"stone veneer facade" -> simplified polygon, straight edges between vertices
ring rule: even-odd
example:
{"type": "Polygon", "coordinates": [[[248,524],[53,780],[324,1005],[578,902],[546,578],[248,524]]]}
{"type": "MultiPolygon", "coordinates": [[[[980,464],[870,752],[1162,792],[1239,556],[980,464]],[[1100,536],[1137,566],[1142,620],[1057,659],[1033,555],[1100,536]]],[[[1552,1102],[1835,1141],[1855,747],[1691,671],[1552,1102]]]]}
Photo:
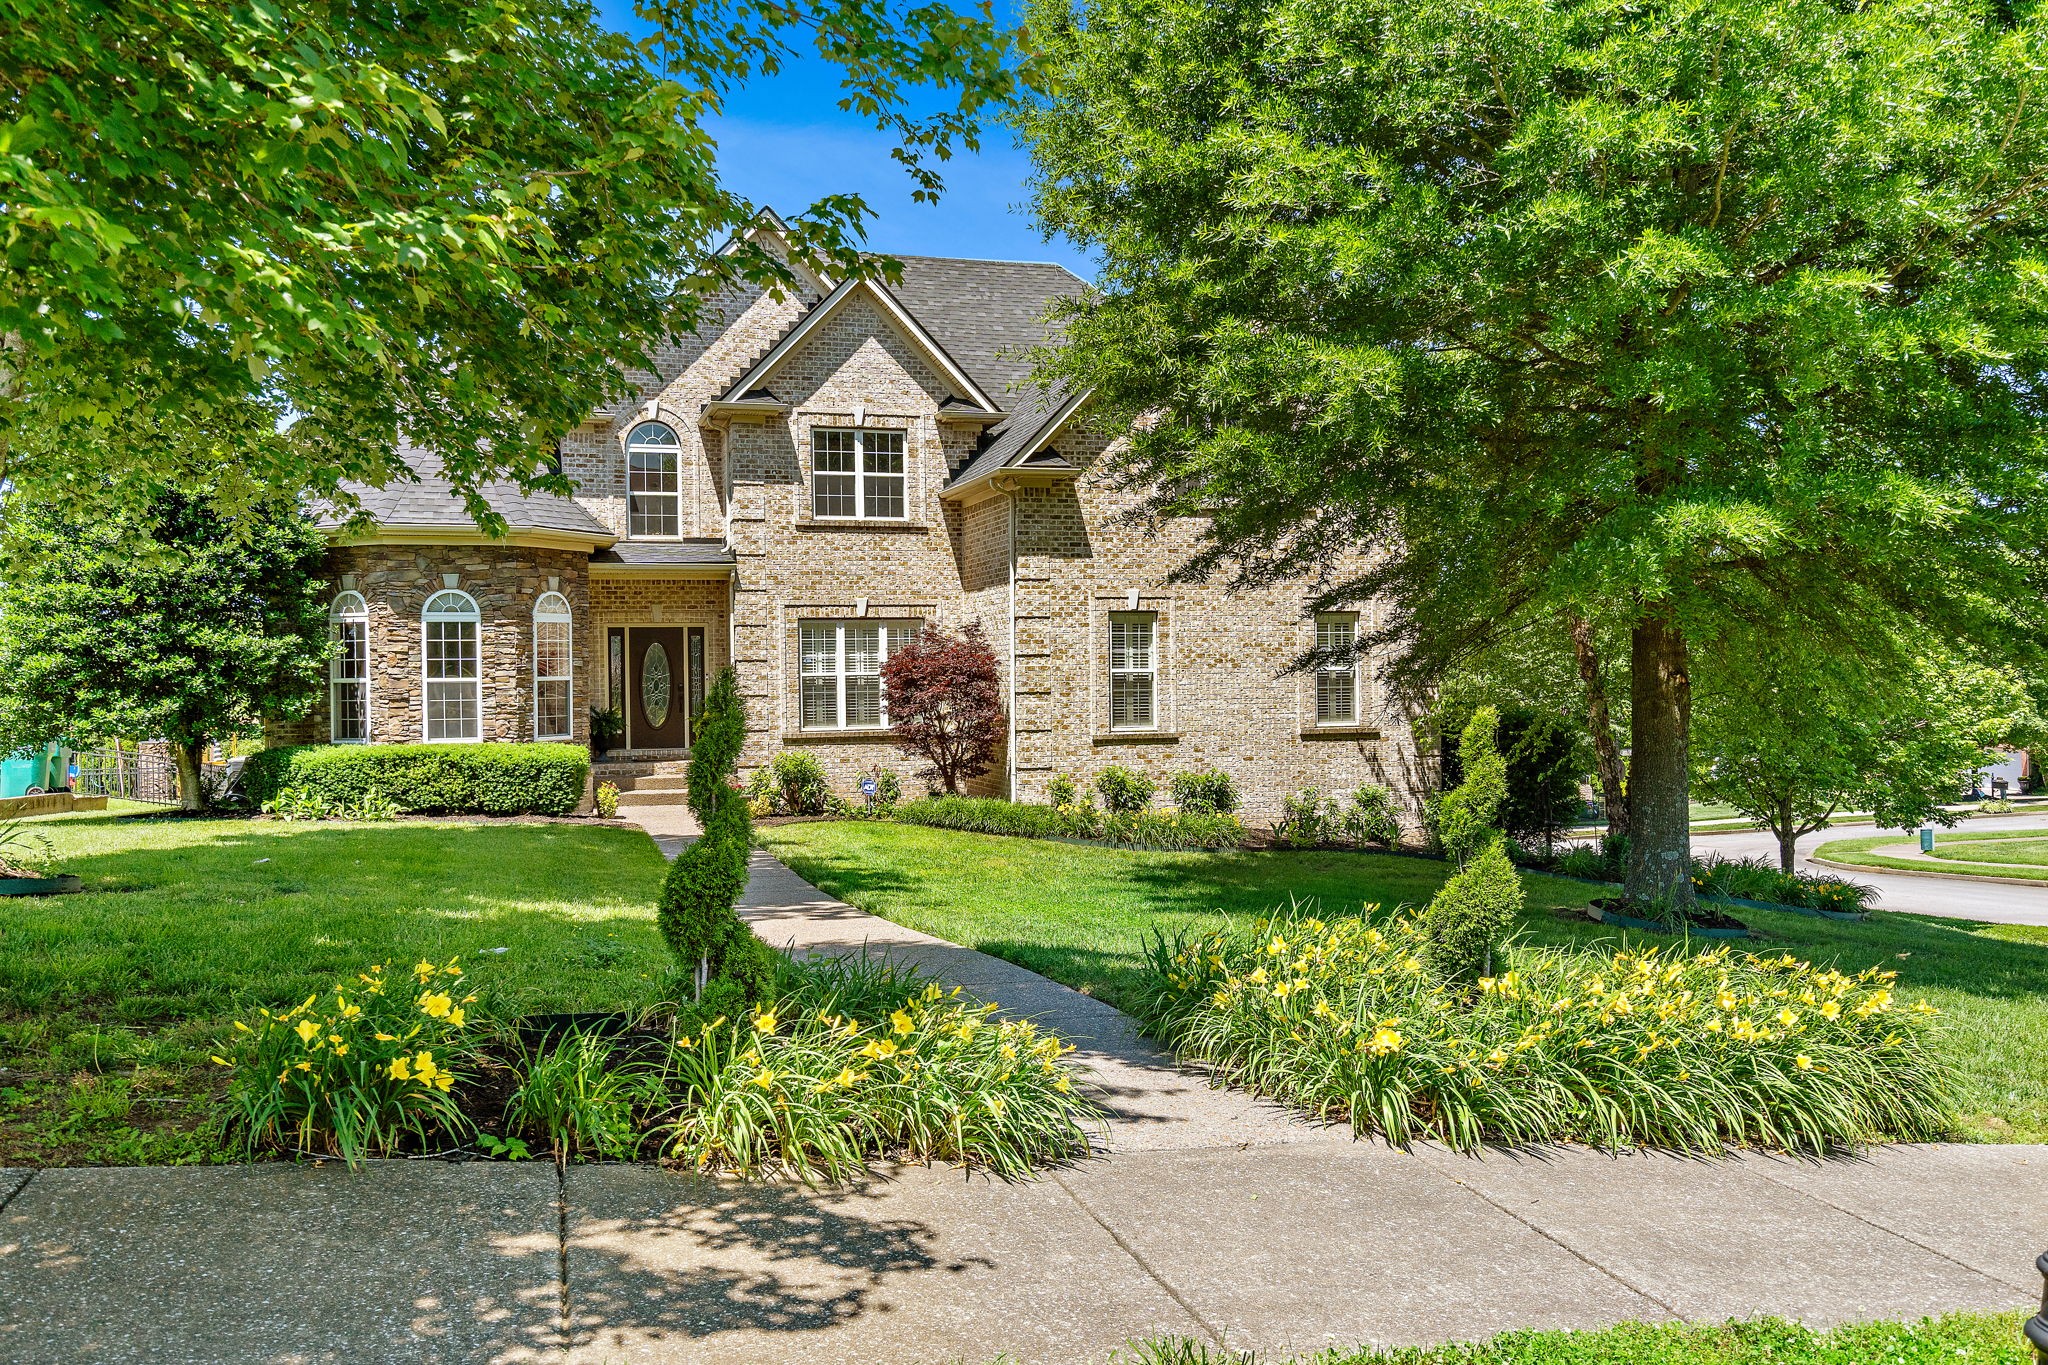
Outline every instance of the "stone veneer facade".
{"type": "MultiPolygon", "coordinates": [[[[348,575],[371,605],[372,740],[408,741],[420,737],[421,605],[451,574],[483,607],[485,738],[532,738],[532,603],[553,579],[571,602],[576,631],[575,740],[585,740],[588,707],[611,696],[604,642],[609,626],[704,625],[709,671],[733,663],[750,710],[743,774],[790,747],[816,755],[842,794],[876,764],[894,768],[914,790],[915,761],[897,753],[885,732],[806,731],[799,722],[799,625],[828,620],[980,622],[1002,663],[1012,719],[1010,742],[975,790],[1041,801],[1057,772],[1085,781],[1113,762],[1166,779],[1175,771],[1220,768],[1235,776],[1251,819],[1275,816],[1283,794],[1312,785],[1334,794],[1371,780],[1416,800],[1423,786],[1408,721],[1365,668],[1358,723],[1337,728],[1315,725],[1312,677],[1288,669],[1315,641],[1305,584],[1250,592],[1167,581],[1195,539],[1186,523],[1150,534],[1120,517],[1129,503],[1104,474],[1105,441],[1072,428],[1051,441],[1071,471],[1022,471],[955,492],[946,484],[973,452],[988,416],[953,417],[963,396],[938,357],[872,299],[855,291],[778,362],[764,382],[781,406],[763,413],[708,409],[824,296],[818,286],[781,298],[735,289],[719,297],[704,335],[655,357],[661,375],[640,375],[638,400],[598,414],[563,443],[563,465],[585,510],[627,544],[625,436],[640,421],[662,420],[680,437],[681,533],[730,546],[730,570],[593,564],[589,552],[507,544],[424,546],[370,542],[335,549],[334,575],[348,575]],[[810,514],[811,431],[856,426],[905,434],[907,516],[899,521],[819,521],[810,514]],[[1157,730],[1112,733],[1107,720],[1109,616],[1133,604],[1157,617],[1157,730]]],[[[274,737],[307,742],[326,738],[326,705],[274,737]]]]}

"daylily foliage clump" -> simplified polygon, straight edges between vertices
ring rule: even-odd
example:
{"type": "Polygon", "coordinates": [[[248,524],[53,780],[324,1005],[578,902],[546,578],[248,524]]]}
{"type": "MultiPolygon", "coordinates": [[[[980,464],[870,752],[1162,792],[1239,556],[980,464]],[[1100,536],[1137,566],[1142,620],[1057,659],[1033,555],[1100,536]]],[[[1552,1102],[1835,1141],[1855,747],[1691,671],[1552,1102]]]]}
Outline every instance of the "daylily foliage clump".
{"type": "Polygon", "coordinates": [[[1487,1139],[1516,1143],[1571,1139],[1606,1147],[1645,1145],[1706,1153],[1734,1143],[1816,1153],[1878,1138],[1927,1139],[1949,1131],[1951,1075],[1931,1045],[1931,1005],[1901,1006],[1892,972],[1870,969],[1852,976],[1792,958],[1715,950],[1523,951],[1510,955],[1514,968],[1480,980],[1476,993],[1438,981],[1426,967],[1428,934],[1413,916],[1359,919],[1275,918],[1257,928],[1154,941],[1141,1011],[1152,1030],[1184,1055],[1217,1066],[1232,1081],[1403,1143],[1426,1137],[1467,1149],[1487,1139]]]}
{"type": "Polygon", "coordinates": [[[230,1127],[251,1151],[262,1146],[341,1156],[352,1166],[436,1134],[461,1138],[472,1130],[450,1092],[467,1076],[467,1065],[481,1042],[467,1015],[476,998],[465,990],[458,960],[439,965],[422,960],[407,975],[391,976],[386,966],[376,966],[281,1013],[259,1008],[254,1022],[236,1020],[234,1038],[214,1060],[234,1072],[229,1094],[230,1127]]]}
{"type": "Polygon", "coordinates": [[[861,1171],[866,1155],[894,1149],[922,1159],[973,1161],[1005,1176],[1023,1176],[1036,1166],[1087,1150],[1084,1122],[1093,1111],[1060,1058],[1072,1048],[1027,1021],[994,1018],[995,1006],[961,999],[961,991],[926,983],[877,1022],[863,1022],[831,989],[830,973],[743,1018],[719,1018],[675,1039],[676,1094],[684,1103],[668,1154],[696,1165],[752,1174],[773,1166],[805,1178],[841,1179],[861,1171]]]}

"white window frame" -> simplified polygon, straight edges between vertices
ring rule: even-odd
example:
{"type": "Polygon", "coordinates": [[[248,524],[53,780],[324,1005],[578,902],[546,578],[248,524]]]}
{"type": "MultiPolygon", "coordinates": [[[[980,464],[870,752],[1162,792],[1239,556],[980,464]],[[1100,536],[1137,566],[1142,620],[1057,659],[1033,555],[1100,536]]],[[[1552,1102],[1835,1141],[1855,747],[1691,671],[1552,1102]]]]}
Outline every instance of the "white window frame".
{"type": "Polygon", "coordinates": [[[1108,727],[1112,732],[1135,732],[1156,731],[1159,727],[1159,612],[1115,611],[1109,615],[1107,658],[1109,666],[1108,727]],[[1141,679],[1146,683],[1147,717],[1142,723],[1118,722],[1118,684],[1130,684],[1141,679]],[[1133,656],[1130,628],[1142,624],[1147,628],[1142,655],[1133,656]]]}
{"type": "Polygon", "coordinates": [[[573,620],[569,602],[561,592],[548,591],[536,599],[533,616],[533,705],[535,740],[555,740],[572,739],[575,719],[574,676],[574,641],[573,620]],[[541,687],[545,683],[560,683],[564,685],[563,729],[555,732],[542,729],[541,687]],[[543,673],[541,669],[542,657],[541,634],[544,626],[561,628],[561,659],[564,671],[560,673],[543,673]]]}
{"type": "Polygon", "coordinates": [[[886,691],[880,674],[889,657],[920,634],[925,622],[914,619],[857,619],[853,620],[805,620],[798,624],[798,729],[815,732],[870,732],[889,728],[886,691]],[[876,722],[847,724],[849,683],[860,685],[872,681],[877,692],[876,722]],[[874,669],[851,670],[847,639],[849,632],[877,631],[874,669]],[[830,723],[810,721],[809,697],[828,697],[833,710],[830,723]],[[826,651],[812,649],[809,643],[822,637],[830,640],[829,668],[814,668],[814,662],[826,659],[826,651]]]}
{"type": "Polygon", "coordinates": [[[628,434],[626,445],[626,517],[628,538],[635,540],[677,540],[683,537],[682,502],[682,445],[676,431],[665,422],[651,420],[638,423],[628,434]],[[640,454],[659,454],[667,458],[667,470],[675,487],[665,490],[642,491],[634,488],[635,473],[634,457],[640,454]],[[676,526],[673,532],[644,532],[637,529],[636,520],[641,511],[651,505],[657,510],[665,503],[676,526]]]}
{"type": "Polygon", "coordinates": [[[329,636],[337,646],[343,645],[339,629],[348,625],[355,628],[355,643],[361,671],[355,678],[345,677],[343,652],[339,647],[329,662],[329,691],[330,743],[368,743],[370,736],[370,672],[368,664],[368,612],[366,600],[358,591],[346,590],[334,597],[329,614],[329,636]],[[360,710],[362,734],[354,736],[343,736],[338,733],[341,688],[352,685],[360,689],[360,710]]]}
{"type": "Polygon", "coordinates": [[[909,521],[911,509],[909,482],[910,471],[908,433],[904,429],[818,427],[811,430],[811,517],[815,520],[856,521],[909,521]],[[820,511],[820,475],[853,479],[853,513],[828,513],[820,511]],[[818,462],[820,436],[852,436],[852,470],[820,470],[818,462]],[[892,516],[870,512],[870,493],[886,490],[893,483],[902,510],[892,516]],[[893,473],[869,469],[870,453],[895,455],[902,467],[893,473]],[[894,450],[870,452],[870,442],[894,444],[894,450]]]}
{"type": "MultiPolygon", "coordinates": [[[[1317,726],[1351,727],[1360,726],[1363,708],[1362,671],[1356,653],[1346,662],[1322,661],[1317,668],[1313,695],[1314,722],[1317,726]],[[1348,680],[1349,715],[1325,717],[1325,687],[1335,694],[1340,688],[1339,679],[1348,680]]],[[[1317,613],[1314,624],[1316,649],[1320,651],[1337,647],[1335,629],[1341,626],[1346,633],[1345,647],[1355,649],[1358,637],[1359,613],[1351,611],[1317,613]]]]}
{"type": "Polygon", "coordinates": [[[430,594],[422,610],[421,733],[423,741],[439,743],[482,742],[481,673],[482,630],[480,609],[472,596],[457,589],[444,588],[430,594]],[[474,672],[471,677],[432,677],[428,641],[432,624],[465,624],[472,628],[474,672]],[[433,685],[469,682],[475,717],[475,732],[468,735],[432,735],[431,700],[433,685]]]}

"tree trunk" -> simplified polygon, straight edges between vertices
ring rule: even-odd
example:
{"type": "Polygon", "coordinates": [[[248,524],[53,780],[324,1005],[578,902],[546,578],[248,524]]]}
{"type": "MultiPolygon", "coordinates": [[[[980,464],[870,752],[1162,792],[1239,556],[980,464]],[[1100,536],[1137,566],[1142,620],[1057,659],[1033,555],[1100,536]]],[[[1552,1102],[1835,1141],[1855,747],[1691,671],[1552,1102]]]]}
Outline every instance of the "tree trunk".
{"type": "Polygon", "coordinates": [[[207,807],[201,776],[205,741],[186,743],[171,741],[170,746],[174,755],[177,769],[180,808],[186,811],[202,811],[207,807]]]}
{"type": "Polygon", "coordinates": [[[1788,875],[1794,873],[1798,832],[1791,808],[1791,800],[1782,802],[1778,820],[1773,830],[1779,846],[1781,871],[1788,875]]]}
{"type": "Polygon", "coordinates": [[[1588,728],[1592,741],[1609,834],[1626,836],[1630,829],[1622,759],[1616,743],[1605,681],[1590,621],[1574,613],[1567,618],[1580,675],[1585,688],[1588,728]]]}
{"type": "Polygon", "coordinates": [[[1631,750],[1627,796],[1631,842],[1625,887],[1627,898],[1638,903],[1667,900],[1674,911],[1689,912],[1693,902],[1689,840],[1687,748],[1691,712],[1686,641],[1664,604],[1657,604],[1634,627],[1631,638],[1631,750]]]}

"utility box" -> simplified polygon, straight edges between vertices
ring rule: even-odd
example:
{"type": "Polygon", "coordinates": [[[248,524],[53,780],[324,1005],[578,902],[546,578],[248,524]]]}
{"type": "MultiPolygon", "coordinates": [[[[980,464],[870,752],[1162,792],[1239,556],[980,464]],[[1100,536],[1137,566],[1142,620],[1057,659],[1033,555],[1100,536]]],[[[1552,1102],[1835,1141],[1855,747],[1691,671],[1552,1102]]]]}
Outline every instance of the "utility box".
{"type": "Polygon", "coordinates": [[[1920,849],[1923,854],[1933,854],[1935,847],[1935,833],[1932,828],[1922,827],[1919,832],[1920,849]]]}

